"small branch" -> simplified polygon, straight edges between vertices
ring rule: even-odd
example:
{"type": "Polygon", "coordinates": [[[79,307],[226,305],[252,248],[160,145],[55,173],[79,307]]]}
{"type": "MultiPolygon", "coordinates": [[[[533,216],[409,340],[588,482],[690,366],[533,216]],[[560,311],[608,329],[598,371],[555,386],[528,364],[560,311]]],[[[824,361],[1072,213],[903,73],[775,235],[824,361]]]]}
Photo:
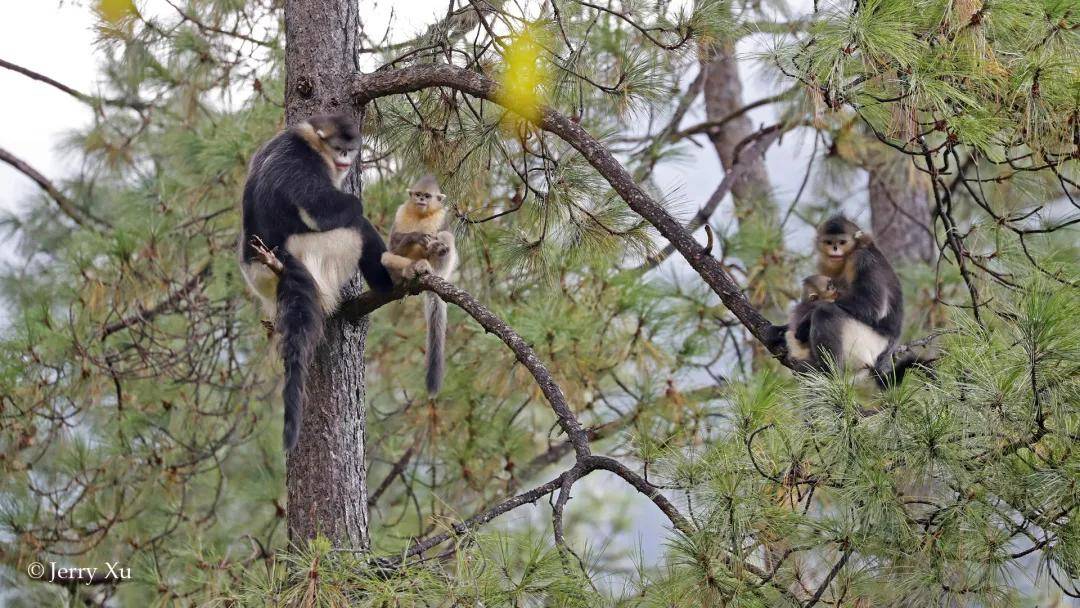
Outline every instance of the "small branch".
{"type": "Polygon", "coordinates": [[[552,375],[529,344],[506,323],[468,293],[437,276],[429,274],[420,276],[418,280],[421,287],[434,292],[445,301],[454,304],[469,314],[487,331],[496,335],[513,351],[517,358],[530,372],[544,394],[556,416],[559,423],[574,447],[575,453],[579,459],[590,455],[588,436],[568,404],[565,396],[552,375]]]}
{"type": "MultiPolygon", "coordinates": [[[[599,142],[574,121],[548,107],[543,107],[540,112],[539,127],[558,136],[580,153],[623,199],[630,208],[656,228],[661,235],[668,240],[719,297],[740,322],[785,365],[791,366],[783,341],[775,340],[775,327],[753,306],[725,270],[719,260],[707,254],[680,222],[650,196],[604,145],[599,142]]],[[[354,76],[348,90],[355,103],[363,104],[380,97],[442,86],[449,87],[479,98],[500,104],[521,115],[530,115],[534,109],[521,106],[498,95],[498,85],[484,74],[450,65],[415,66],[354,76]]]]}
{"type": "Polygon", "coordinates": [[[146,109],[148,105],[142,102],[133,100],[98,98],[68,86],[52,78],[16,64],[0,59],[0,67],[22,74],[32,79],[49,85],[89,105],[94,105],[99,102],[108,105],[129,107],[136,110],[146,109]]]}
{"type": "Polygon", "coordinates": [[[150,321],[160,314],[173,310],[176,305],[198,287],[211,273],[211,265],[208,261],[197,272],[174,291],[169,294],[162,300],[148,309],[139,306],[137,312],[104,327],[102,331],[101,340],[105,340],[109,336],[121,330],[132,326],[138,323],[150,321]]]}
{"type": "Polygon", "coordinates": [[[250,243],[259,261],[276,274],[280,275],[283,271],[283,265],[279,258],[267,247],[262,239],[256,235],[251,238],[250,243]]]}
{"type": "Polygon", "coordinates": [[[0,161],[5,162],[34,181],[56,202],[62,213],[81,227],[94,228],[93,223],[99,228],[110,228],[110,224],[83,211],[69,198],[64,194],[47,178],[30,165],[5,149],[0,147],[0,161]]]}
{"type": "Polygon", "coordinates": [[[830,571],[821,585],[805,606],[805,608],[810,608],[819,602],[827,589],[839,572],[847,562],[850,557],[852,550],[850,546],[846,546],[843,553],[840,558],[830,571]]]}
{"type": "Polygon", "coordinates": [[[396,477],[402,474],[416,450],[417,442],[413,443],[393,466],[391,470],[373,493],[368,497],[368,507],[374,506],[396,477]]]}
{"type": "Polygon", "coordinates": [[[457,535],[462,535],[477,527],[486,523],[505,513],[523,505],[533,503],[561,487],[565,478],[570,472],[564,472],[554,479],[538,487],[510,498],[487,510],[451,526],[451,531],[438,534],[412,544],[401,556],[387,557],[376,560],[377,564],[384,567],[392,567],[398,565],[406,558],[419,555],[457,535]]]}

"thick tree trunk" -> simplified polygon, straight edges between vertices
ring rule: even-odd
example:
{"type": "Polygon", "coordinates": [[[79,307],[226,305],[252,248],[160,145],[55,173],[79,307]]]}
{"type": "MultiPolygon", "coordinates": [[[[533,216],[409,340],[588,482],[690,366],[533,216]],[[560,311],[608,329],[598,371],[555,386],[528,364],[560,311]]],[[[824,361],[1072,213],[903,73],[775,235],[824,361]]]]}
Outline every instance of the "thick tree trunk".
{"type": "Polygon", "coordinates": [[[895,263],[932,263],[936,250],[932,227],[929,181],[913,165],[909,158],[888,150],[876,155],[873,163],[868,168],[868,185],[871,216],[871,230],[876,244],[895,263]]]}
{"type": "MultiPolygon", "coordinates": [[[[701,64],[705,71],[704,96],[707,121],[719,121],[739,110],[745,105],[742,96],[742,84],[738,72],[738,63],[734,56],[734,49],[730,43],[714,48],[709,59],[701,64]]],[[[738,178],[732,183],[731,192],[734,200],[736,215],[740,220],[749,217],[755,212],[765,212],[776,216],[776,207],[771,195],[771,186],[764,160],[761,156],[747,154],[749,146],[744,146],[743,152],[738,159],[741,168],[738,178]]],[[[746,113],[707,133],[719,157],[725,172],[731,172],[735,165],[737,145],[754,132],[753,122],[746,113]]]]}
{"type": "MultiPolygon", "coordinates": [[[[287,522],[290,541],[299,545],[320,534],[330,539],[335,546],[361,549],[369,547],[365,450],[366,411],[364,354],[368,323],[366,316],[356,321],[335,317],[327,321],[325,340],[316,353],[308,388],[298,446],[287,457],[287,522]]],[[[286,65],[286,118],[290,125],[317,113],[346,112],[361,118],[361,110],[348,103],[344,84],[357,69],[359,23],[358,6],[354,0],[285,0],[286,65]]],[[[360,189],[359,171],[354,171],[343,187],[359,195],[360,189]]],[[[346,298],[359,294],[361,283],[358,276],[347,289],[346,298]]]]}

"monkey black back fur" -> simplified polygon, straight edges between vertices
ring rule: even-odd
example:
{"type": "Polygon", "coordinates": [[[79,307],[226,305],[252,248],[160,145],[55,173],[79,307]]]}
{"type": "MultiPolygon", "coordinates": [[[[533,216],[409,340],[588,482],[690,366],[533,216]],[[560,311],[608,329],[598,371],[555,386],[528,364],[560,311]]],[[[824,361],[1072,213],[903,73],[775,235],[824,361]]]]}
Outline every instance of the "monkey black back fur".
{"type": "Polygon", "coordinates": [[[370,288],[385,292],[392,288],[391,279],[380,260],[386,244],[364,215],[360,199],[339,189],[359,150],[359,129],[348,116],[315,116],[275,136],[253,156],[243,194],[243,236],[241,242],[241,269],[248,284],[260,298],[280,337],[280,348],[284,364],[285,382],[283,393],[285,412],[284,443],[287,450],[295,446],[300,430],[305,385],[309,366],[321,337],[325,318],[337,309],[343,288],[359,268],[370,288]],[[284,266],[279,276],[258,261],[251,241],[257,235],[278,258],[284,266]]]}

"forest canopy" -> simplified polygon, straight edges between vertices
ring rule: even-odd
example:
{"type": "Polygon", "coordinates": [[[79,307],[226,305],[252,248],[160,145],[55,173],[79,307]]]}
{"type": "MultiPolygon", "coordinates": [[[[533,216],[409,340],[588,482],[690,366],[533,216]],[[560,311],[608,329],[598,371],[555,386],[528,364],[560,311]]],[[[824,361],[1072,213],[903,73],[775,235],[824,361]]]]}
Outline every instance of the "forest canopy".
{"type": "Polygon", "coordinates": [[[0,269],[6,314],[0,351],[0,601],[13,605],[528,606],[1066,606],[1080,597],[1080,292],[1080,7],[1072,0],[635,1],[609,0],[443,0],[423,23],[373,24],[373,5],[346,0],[106,0],[92,3],[100,86],[84,92],[1,56],[0,67],[39,82],[42,95],[72,96],[92,110],[92,120],[59,142],[78,159],[64,175],[46,175],[2,146],[0,159],[41,187],[3,221],[18,244],[17,259],[0,269]],[[432,173],[444,191],[461,262],[448,282],[428,275],[381,296],[351,284],[316,356],[301,445],[286,459],[281,446],[281,364],[237,264],[241,195],[252,154],[282,129],[327,110],[360,120],[361,156],[344,185],[385,238],[413,180],[432,173]],[[926,363],[884,390],[853,371],[801,371],[769,329],[785,322],[805,276],[816,273],[813,228],[842,212],[869,234],[901,278],[905,315],[897,352],[926,363]],[[436,397],[424,392],[424,298],[431,293],[449,303],[446,382],[436,397]],[[101,568],[94,580],[35,575],[30,564],[101,568]],[[107,576],[105,564],[122,564],[129,577],[107,576]]]}

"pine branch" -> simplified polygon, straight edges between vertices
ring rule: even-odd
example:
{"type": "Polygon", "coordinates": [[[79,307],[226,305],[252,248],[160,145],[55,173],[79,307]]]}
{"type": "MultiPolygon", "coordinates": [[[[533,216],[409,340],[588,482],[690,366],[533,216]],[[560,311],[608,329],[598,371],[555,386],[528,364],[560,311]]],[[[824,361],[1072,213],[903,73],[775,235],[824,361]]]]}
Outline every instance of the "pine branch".
{"type": "Polygon", "coordinates": [[[49,85],[73,97],[86,104],[93,105],[98,102],[108,105],[128,107],[137,110],[147,109],[148,104],[135,100],[100,98],[79,91],[52,78],[19,65],[0,59],[0,67],[22,74],[32,79],[49,85]]]}
{"type": "Polygon", "coordinates": [[[4,148],[0,148],[0,160],[5,162],[31,179],[55,201],[62,213],[81,227],[94,229],[111,228],[108,223],[83,211],[69,198],[64,194],[47,178],[33,167],[4,148]]]}
{"type": "MultiPolygon", "coordinates": [[[[644,191],[611,152],[575,122],[548,107],[542,107],[539,113],[539,127],[558,136],[574,148],[604,177],[630,208],[656,228],[680,253],[745,327],[784,364],[790,367],[785,346],[775,339],[774,327],[748,300],[717,259],[711,256],[678,221],[644,191]]],[[[519,114],[528,115],[528,108],[518,107],[498,95],[498,85],[483,74],[450,65],[427,65],[355,75],[349,86],[349,92],[355,103],[363,104],[380,97],[416,91],[427,88],[444,86],[502,105],[519,114]]]]}
{"type": "Polygon", "coordinates": [[[206,262],[199,270],[179,287],[156,304],[149,308],[138,307],[137,312],[109,325],[105,326],[102,330],[101,340],[105,340],[109,336],[121,330],[143,322],[149,322],[159,315],[173,310],[185,297],[193,291],[211,275],[211,262],[206,262]]]}

